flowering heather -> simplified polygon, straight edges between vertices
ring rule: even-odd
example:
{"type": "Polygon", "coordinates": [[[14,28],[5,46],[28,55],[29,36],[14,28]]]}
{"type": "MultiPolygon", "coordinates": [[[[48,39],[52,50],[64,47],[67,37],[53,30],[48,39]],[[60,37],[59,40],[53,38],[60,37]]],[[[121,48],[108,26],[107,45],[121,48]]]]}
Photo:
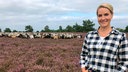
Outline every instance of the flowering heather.
{"type": "Polygon", "coordinates": [[[81,51],[82,41],[83,43],[83,38],[79,39],[60,39],[56,40],[52,39],[44,39],[40,38],[34,39],[29,39],[15,38],[11,38],[1,37],[0,40],[0,72],[81,72],[80,66],[79,63],[79,56],[81,51]]]}
{"type": "MultiPolygon", "coordinates": [[[[79,58],[81,50],[81,48],[83,40],[84,37],[80,39],[60,39],[56,40],[52,39],[44,39],[40,38],[34,39],[28,39],[16,38],[12,38],[0,37],[0,72],[81,72],[80,66],[79,63],[79,58]]],[[[128,32],[127,34],[127,39],[128,37],[128,32]]],[[[83,36],[85,35],[84,33],[83,36]]]]}

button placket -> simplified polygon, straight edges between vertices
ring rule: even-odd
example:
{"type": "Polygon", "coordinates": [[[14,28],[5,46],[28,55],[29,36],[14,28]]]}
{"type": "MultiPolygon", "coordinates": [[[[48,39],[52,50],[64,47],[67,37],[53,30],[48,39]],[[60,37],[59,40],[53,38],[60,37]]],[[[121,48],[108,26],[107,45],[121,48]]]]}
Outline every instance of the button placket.
{"type": "MultiPolygon", "coordinates": [[[[95,62],[96,61],[97,64],[98,63],[99,56],[98,58],[100,50],[103,48],[103,44],[105,40],[103,39],[99,39],[98,42],[97,47],[96,45],[97,49],[96,56],[97,54],[96,58],[95,62]]],[[[96,65],[92,68],[97,69],[99,67],[95,66],[97,65],[96,63],[96,65]]]]}

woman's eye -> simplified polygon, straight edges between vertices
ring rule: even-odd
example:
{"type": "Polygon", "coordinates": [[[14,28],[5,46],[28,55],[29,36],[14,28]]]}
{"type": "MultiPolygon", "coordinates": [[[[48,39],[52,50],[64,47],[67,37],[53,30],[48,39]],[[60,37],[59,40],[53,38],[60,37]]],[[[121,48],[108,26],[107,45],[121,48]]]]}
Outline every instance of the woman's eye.
{"type": "Polygon", "coordinates": [[[105,12],[104,16],[108,16],[110,14],[106,13],[105,12]]]}
{"type": "Polygon", "coordinates": [[[102,17],[101,13],[100,15],[99,13],[98,17],[102,17]]]}

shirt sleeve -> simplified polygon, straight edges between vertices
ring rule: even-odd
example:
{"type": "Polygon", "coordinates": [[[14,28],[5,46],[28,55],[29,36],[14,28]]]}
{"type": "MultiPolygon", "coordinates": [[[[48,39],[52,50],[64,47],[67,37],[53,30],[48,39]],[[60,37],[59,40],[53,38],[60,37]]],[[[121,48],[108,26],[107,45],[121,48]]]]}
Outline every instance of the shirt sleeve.
{"type": "Polygon", "coordinates": [[[80,56],[80,62],[81,68],[86,68],[88,65],[88,56],[87,43],[87,35],[86,35],[83,43],[82,50],[80,56]]]}
{"type": "Polygon", "coordinates": [[[126,72],[126,71],[128,68],[128,41],[126,37],[126,33],[125,35],[124,33],[120,41],[119,54],[119,60],[118,69],[116,69],[120,72],[126,72]]]}

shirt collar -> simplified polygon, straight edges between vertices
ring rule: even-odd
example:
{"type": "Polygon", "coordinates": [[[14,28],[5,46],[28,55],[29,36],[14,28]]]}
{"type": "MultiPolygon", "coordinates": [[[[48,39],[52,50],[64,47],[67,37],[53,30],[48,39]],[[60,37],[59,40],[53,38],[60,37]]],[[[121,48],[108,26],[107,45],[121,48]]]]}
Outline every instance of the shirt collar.
{"type": "MultiPolygon", "coordinates": [[[[111,27],[112,29],[113,30],[109,33],[112,34],[119,34],[119,31],[117,30],[113,27],[111,27]]],[[[98,30],[97,30],[93,31],[94,34],[98,34],[98,30]]],[[[101,27],[97,28],[99,29],[101,27]]]]}
{"type": "Polygon", "coordinates": [[[112,31],[109,33],[114,34],[119,34],[119,31],[117,30],[113,27],[112,26],[112,31]]]}

